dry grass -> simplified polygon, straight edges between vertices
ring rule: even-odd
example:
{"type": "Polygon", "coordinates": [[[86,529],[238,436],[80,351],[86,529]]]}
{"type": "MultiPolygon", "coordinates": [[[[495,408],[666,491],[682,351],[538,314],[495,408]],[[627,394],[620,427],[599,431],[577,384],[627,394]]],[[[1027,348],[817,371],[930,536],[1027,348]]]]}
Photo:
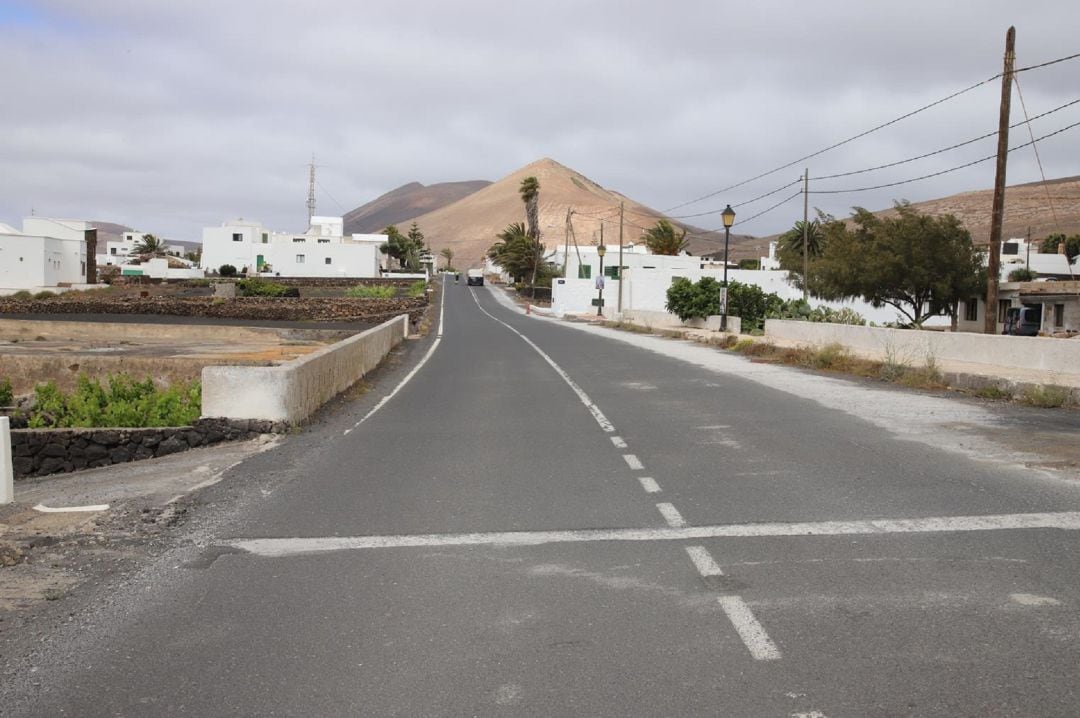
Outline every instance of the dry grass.
{"type": "Polygon", "coordinates": [[[1043,408],[1058,408],[1068,406],[1072,404],[1069,390],[1063,387],[1048,385],[1044,386],[1036,386],[1026,389],[1019,397],[1020,402],[1033,406],[1043,408]]]}

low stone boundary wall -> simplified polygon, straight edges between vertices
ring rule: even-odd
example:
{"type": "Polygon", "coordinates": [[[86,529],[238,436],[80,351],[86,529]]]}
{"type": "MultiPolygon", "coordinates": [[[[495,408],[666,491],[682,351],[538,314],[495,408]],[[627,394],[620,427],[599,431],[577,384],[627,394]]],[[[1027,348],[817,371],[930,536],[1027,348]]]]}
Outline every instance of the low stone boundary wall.
{"type": "MultiPolygon", "coordinates": [[[[652,328],[672,328],[676,329],[689,328],[695,328],[716,331],[720,330],[722,317],[718,315],[712,315],[704,319],[700,318],[691,319],[684,322],[675,315],[669,312],[642,310],[625,310],[622,314],[622,318],[632,323],[652,328]]],[[[727,319],[728,333],[740,334],[741,329],[741,321],[739,317],[729,315],[727,319]]]]}
{"type": "Polygon", "coordinates": [[[813,345],[838,343],[857,353],[874,358],[920,363],[928,358],[990,364],[1021,369],[1038,370],[1067,374],[1080,374],[1080,339],[1060,339],[967,333],[909,330],[772,319],[766,321],[765,336],[813,345]]]}
{"type": "Polygon", "coordinates": [[[116,297],[84,295],[73,299],[61,297],[40,300],[0,298],[0,314],[40,315],[61,314],[139,314],[290,321],[378,321],[407,312],[413,321],[418,321],[427,305],[427,296],[386,299],[322,297],[296,298],[243,297],[225,300],[211,297],[116,297]]]}
{"type": "Polygon", "coordinates": [[[202,409],[204,417],[265,420],[298,424],[335,396],[350,387],[371,370],[397,345],[406,338],[409,328],[408,316],[401,315],[369,330],[282,365],[266,367],[234,366],[207,366],[202,371],[202,409]]]}
{"type": "Polygon", "coordinates": [[[122,428],[19,429],[11,430],[11,438],[14,474],[16,478],[42,476],[163,456],[196,447],[252,438],[261,434],[281,432],[288,428],[283,424],[271,422],[201,419],[188,427],[122,428]]]}

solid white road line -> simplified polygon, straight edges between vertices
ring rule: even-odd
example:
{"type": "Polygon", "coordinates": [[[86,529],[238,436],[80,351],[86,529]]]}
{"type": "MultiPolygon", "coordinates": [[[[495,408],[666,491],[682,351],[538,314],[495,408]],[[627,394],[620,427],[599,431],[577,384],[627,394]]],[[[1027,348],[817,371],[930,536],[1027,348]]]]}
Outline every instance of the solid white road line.
{"type": "Polygon", "coordinates": [[[643,470],[644,466],[635,454],[624,454],[623,458],[631,470],[643,470]]]}
{"type": "Polygon", "coordinates": [[[657,508],[668,524],[673,528],[687,527],[687,523],[672,503],[656,503],[657,508]]]}
{"type": "Polygon", "coordinates": [[[642,529],[595,529],[554,531],[362,536],[344,537],[233,539],[221,543],[261,556],[274,557],[343,550],[484,545],[511,546],[533,546],[560,543],[691,540],[711,538],[739,538],[927,533],[1036,529],[1080,530],[1080,512],[1044,513],[841,521],[745,524],[642,529]]]}
{"type": "Polygon", "coordinates": [[[657,482],[651,477],[639,477],[639,481],[643,489],[648,493],[657,493],[661,492],[661,488],[657,482]]]}
{"type": "Polygon", "coordinates": [[[547,362],[575,393],[586,407],[603,430],[608,433],[613,433],[616,429],[591,399],[550,356],[524,334],[509,324],[497,318],[485,310],[480,304],[475,290],[470,289],[474,301],[482,313],[512,331],[528,344],[547,362]]]}
{"type": "Polygon", "coordinates": [[[701,546],[688,546],[684,548],[702,577],[718,576],[722,576],[723,572],[706,549],[701,546]]]}
{"type": "Polygon", "coordinates": [[[343,435],[347,435],[357,428],[377,412],[397,394],[424,366],[435,352],[442,340],[443,334],[443,310],[445,306],[445,282],[442,287],[439,326],[434,342],[421,360],[388,395],[384,396],[373,408],[351,427],[343,432],[343,435]]]}
{"type": "Polygon", "coordinates": [[[781,653],[741,597],[737,596],[720,596],[718,600],[722,608],[750,653],[757,660],[777,660],[781,658],[781,653]]]}
{"type": "Polygon", "coordinates": [[[109,504],[91,505],[68,507],[49,507],[42,504],[38,504],[33,507],[36,511],[47,513],[80,512],[97,512],[104,511],[109,509],[109,504]]]}
{"type": "Polygon", "coordinates": [[[612,436],[611,440],[613,444],[616,448],[624,449],[627,448],[627,443],[621,437],[617,436],[612,436]]]}

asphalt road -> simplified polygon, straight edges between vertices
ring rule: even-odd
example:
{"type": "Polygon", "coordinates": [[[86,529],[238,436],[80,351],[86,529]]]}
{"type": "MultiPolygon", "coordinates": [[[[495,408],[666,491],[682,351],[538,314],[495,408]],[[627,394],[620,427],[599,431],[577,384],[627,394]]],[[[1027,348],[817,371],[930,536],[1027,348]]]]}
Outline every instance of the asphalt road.
{"type": "Polygon", "coordinates": [[[46,716],[707,716],[827,718],[878,716],[1077,716],[1080,710],[1080,483],[1027,469],[1007,454],[980,457],[978,441],[950,447],[950,429],[918,431],[933,412],[949,413],[950,402],[750,364],[739,358],[676,358],[636,344],[511,312],[487,288],[448,285],[443,325],[368,395],[325,415],[317,425],[237,467],[230,478],[199,496],[207,506],[236,506],[172,564],[124,593],[62,660],[46,661],[24,714],[46,716]],[[369,414],[417,365],[421,368],[374,414],[369,414]]]}

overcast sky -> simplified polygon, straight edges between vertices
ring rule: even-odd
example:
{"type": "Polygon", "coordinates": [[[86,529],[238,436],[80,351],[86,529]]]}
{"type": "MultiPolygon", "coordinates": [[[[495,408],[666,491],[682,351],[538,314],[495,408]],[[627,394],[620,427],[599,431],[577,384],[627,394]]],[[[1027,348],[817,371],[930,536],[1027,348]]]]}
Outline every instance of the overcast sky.
{"type": "MultiPolygon", "coordinates": [[[[0,0],[0,221],[18,226],[31,209],[40,215],[119,222],[174,239],[199,240],[202,228],[235,217],[259,219],[277,231],[301,231],[306,225],[307,164],[313,153],[319,166],[318,213],[340,214],[407,182],[496,179],[546,155],[659,211],[773,169],[1000,73],[1006,28],[1016,25],[1018,68],[1080,52],[1080,2],[1051,1],[765,2],[591,0],[427,0],[0,0]]],[[[861,188],[929,174],[994,154],[995,138],[910,164],[832,181],[812,178],[902,160],[992,132],[997,126],[1000,84],[994,81],[882,131],[672,214],[719,210],[729,201],[743,220],[796,192],[797,186],[750,205],[744,202],[797,179],[808,164],[812,189],[861,188]]],[[[884,190],[811,197],[811,205],[842,216],[854,204],[878,210],[903,197],[915,201],[993,185],[993,161],[938,177],[884,190]]],[[[1028,111],[1034,116],[1080,97],[1080,59],[1018,74],[1028,111]]],[[[1080,174],[1079,126],[1038,145],[1048,178],[1080,174]]],[[[737,228],[759,236],[781,231],[802,215],[797,199],[737,228]]],[[[1031,147],[1010,156],[1009,183],[1039,179],[1031,147]]],[[[1080,121],[1079,103],[1032,123],[1036,137],[1080,121]]],[[[689,221],[709,229],[721,224],[715,213],[689,221]]],[[[1030,140],[1023,126],[1012,131],[1012,145],[1030,140]]],[[[1014,91],[1013,122],[1024,118],[1014,91]]]]}

